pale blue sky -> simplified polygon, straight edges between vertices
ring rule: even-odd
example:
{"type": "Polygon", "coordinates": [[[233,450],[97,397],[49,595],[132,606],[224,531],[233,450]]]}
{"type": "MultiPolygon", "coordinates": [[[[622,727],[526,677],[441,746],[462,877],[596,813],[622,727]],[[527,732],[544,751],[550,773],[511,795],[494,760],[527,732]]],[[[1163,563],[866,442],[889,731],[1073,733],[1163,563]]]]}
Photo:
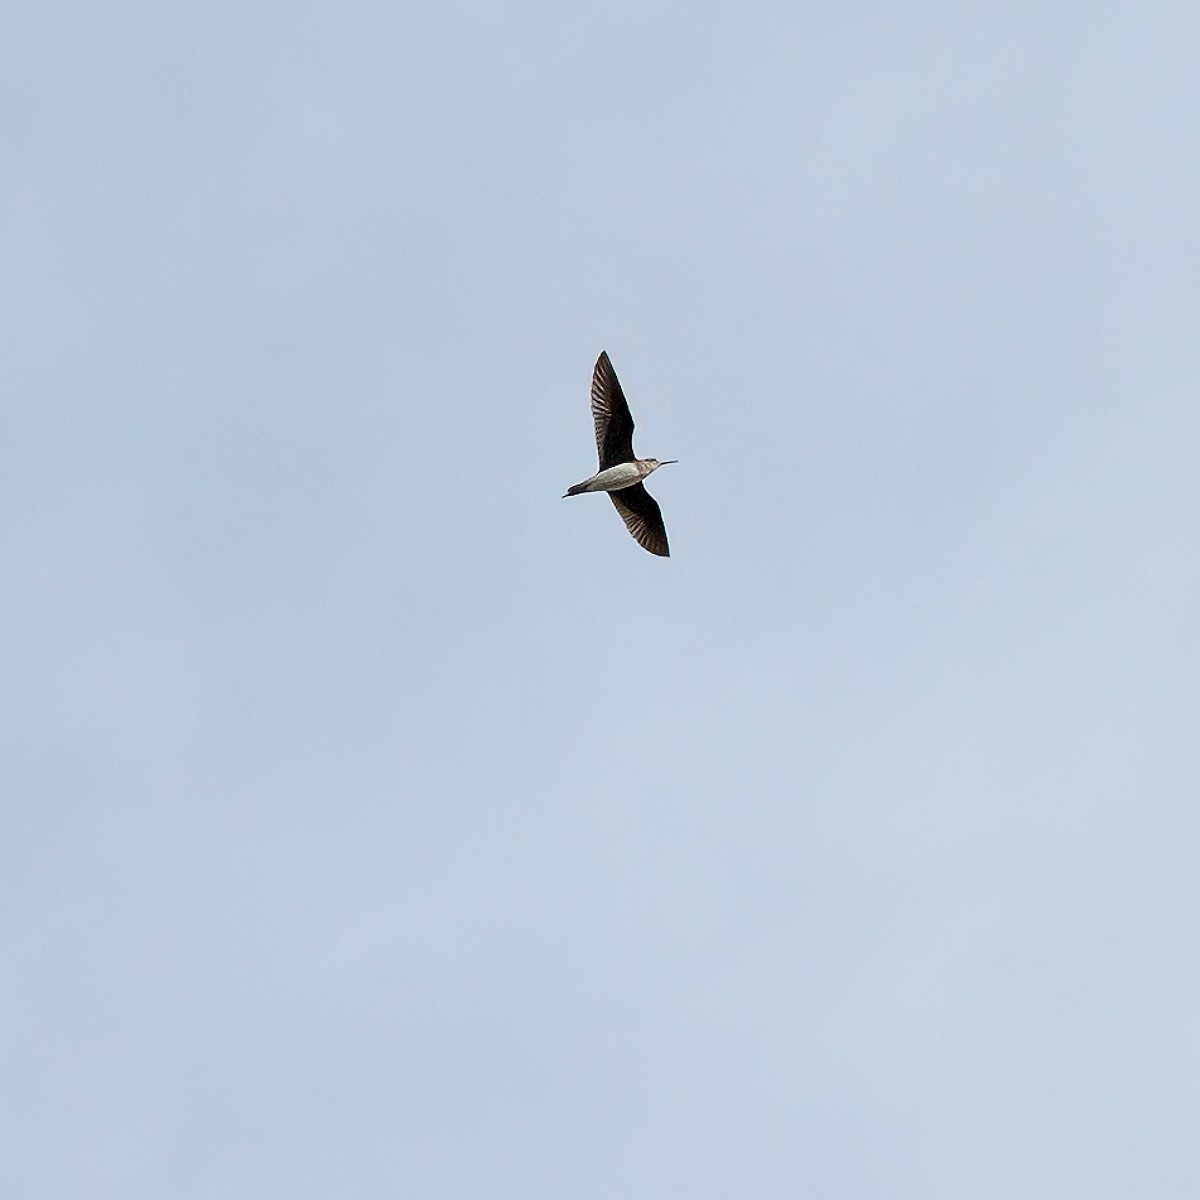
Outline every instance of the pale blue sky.
{"type": "Polygon", "coordinates": [[[40,4],[9,14],[0,47],[0,255],[4,722],[0,723],[0,1159],[11,1194],[34,1198],[421,1197],[983,1200],[1197,1196],[1200,1032],[1200,631],[1200,281],[1200,18],[1191,3],[402,6],[352,2],[335,6],[40,4]],[[559,499],[594,467],[587,385],[598,350],[608,349],[635,411],[639,452],[682,461],[652,480],[672,537],[669,561],[641,552],[603,498],[559,499]]]}

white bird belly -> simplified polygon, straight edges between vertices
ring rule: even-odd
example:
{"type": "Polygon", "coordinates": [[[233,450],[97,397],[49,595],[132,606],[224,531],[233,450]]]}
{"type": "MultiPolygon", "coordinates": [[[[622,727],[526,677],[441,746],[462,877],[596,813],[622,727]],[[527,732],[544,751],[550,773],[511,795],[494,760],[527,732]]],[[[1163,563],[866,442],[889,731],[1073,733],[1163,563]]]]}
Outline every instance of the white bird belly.
{"type": "Polygon", "coordinates": [[[632,462],[615,465],[599,472],[588,481],[588,490],[595,491],[612,491],[628,487],[640,481],[642,475],[637,465],[632,462]]]}

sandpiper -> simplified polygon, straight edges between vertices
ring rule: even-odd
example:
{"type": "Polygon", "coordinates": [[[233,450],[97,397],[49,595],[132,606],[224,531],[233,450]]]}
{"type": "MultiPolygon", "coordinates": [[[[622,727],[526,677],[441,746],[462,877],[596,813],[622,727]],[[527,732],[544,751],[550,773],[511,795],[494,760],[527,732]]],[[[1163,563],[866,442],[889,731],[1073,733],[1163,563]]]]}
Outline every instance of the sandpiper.
{"type": "Polygon", "coordinates": [[[599,491],[607,492],[634,539],[649,552],[661,556],[669,556],[668,539],[659,506],[646,490],[641,481],[659,467],[679,460],[637,459],[632,449],[633,419],[607,352],[601,352],[594,369],[591,391],[591,404],[600,470],[590,478],[569,488],[564,497],[599,491]]]}

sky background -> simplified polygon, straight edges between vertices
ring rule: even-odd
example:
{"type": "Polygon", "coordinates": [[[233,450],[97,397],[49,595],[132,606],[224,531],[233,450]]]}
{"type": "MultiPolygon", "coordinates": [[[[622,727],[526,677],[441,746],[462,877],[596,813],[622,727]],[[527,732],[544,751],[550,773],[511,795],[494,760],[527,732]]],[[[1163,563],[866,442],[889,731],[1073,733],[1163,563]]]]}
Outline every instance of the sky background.
{"type": "Polygon", "coordinates": [[[0,555],[0,1161],[12,1196],[216,1200],[244,1197],[595,1198],[1184,1198],[1200,1195],[1200,547],[1200,15],[1194,3],[520,4],[46,3],[11,6],[0,43],[0,555]],[[682,461],[654,478],[674,557],[642,552],[602,497],[559,498],[596,467],[587,390],[599,350],[608,349],[634,411],[639,453],[682,461]]]}

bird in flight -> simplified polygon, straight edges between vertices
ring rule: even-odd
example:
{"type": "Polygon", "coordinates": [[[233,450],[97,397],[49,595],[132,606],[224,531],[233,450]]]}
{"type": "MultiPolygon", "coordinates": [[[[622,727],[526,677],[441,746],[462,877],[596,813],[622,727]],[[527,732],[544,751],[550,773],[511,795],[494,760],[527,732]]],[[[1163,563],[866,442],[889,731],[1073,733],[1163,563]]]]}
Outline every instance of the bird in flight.
{"type": "Polygon", "coordinates": [[[591,391],[591,405],[600,469],[595,475],[569,488],[563,498],[589,492],[606,491],[634,539],[650,553],[664,557],[669,556],[668,539],[659,506],[641,482],[659,467],[679,460],[637,459],[632,449],[633,419],[607,352],[601,352],[594,369],[591,391]]]}

